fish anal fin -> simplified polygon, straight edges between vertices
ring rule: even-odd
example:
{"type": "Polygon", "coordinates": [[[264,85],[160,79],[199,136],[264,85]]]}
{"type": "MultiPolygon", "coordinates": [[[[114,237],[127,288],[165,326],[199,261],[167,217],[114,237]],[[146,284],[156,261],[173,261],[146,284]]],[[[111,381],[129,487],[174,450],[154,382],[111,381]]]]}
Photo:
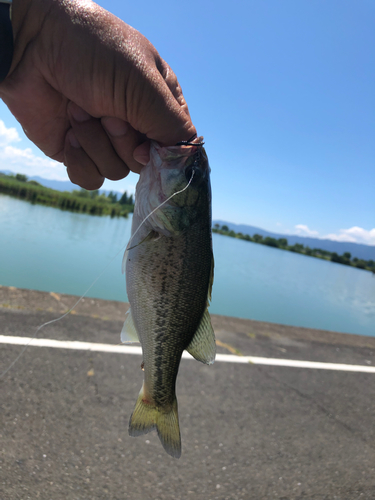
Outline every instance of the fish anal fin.
{"type": "Polygon", "coordinates": [[[129,308],[127,312],[126,313],[126,317],[121,333],[121,342],[124,343],[138,343],[140,342],[137,331],[134,324],[130,308],[129,308]]]}
{"type": "Polygon", "coordinates": [[[215,334],[211,323],[211,319],[208,310],[206,309],[196,332],[194,336],[186,350],[197,360],[207,364],[213,364],[215,360],[216,352],[215,334]]]}

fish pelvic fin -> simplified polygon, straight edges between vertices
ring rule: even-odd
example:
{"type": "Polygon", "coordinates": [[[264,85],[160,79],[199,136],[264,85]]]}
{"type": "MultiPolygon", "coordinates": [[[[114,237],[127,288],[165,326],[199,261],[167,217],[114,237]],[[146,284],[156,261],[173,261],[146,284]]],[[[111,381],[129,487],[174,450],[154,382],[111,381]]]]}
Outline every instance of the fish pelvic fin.
{"type": "Polygon", "coordinates": [[[167,409],[163,408],[157,408],[154,404],[145,402],[144,397],[144,388],[142,387],[129,423],[129,436],[136,437],[145,434],[156,428],[158,436],[166,452],[174,458],[179,458],[181,455],[181,441],[179,425],[177,399],[175,398],[172,406],[167,409]]]}

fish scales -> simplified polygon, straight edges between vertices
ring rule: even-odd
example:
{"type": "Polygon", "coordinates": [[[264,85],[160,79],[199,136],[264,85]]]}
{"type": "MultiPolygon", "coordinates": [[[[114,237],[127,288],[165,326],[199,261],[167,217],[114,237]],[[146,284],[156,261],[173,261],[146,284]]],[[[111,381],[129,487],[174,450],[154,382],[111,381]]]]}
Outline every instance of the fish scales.
{"type": "MultiPolygon", "coordinates": [[[[211,268],[204,263],[204,256],[197,260],[192,249],[204,245],[203,238],[199,238],[203,245],[195,245],[193,240],[187,233],[173,239],[163,236],[160,240],[147,242],[132,251],[133,263],[129,290],[137,290],[139,300],[130,292],[129,303],[137,303],[138,307],[132,306],[133,317],[141,342],[144,346],[145,382],[150,391],[153,391],[155,402],[159,404],[158,395],[160,391],[164,392],[166,386],[170,391],[170,398],[174,398],[174,384],[183,350],[187,348],[198,327],[200,321],[206,307],[207,291],[211,268]],[[154,335],[143,335],[152,328],[154,335]],[[192,270],[189,261],[193,261],[194,265],[192,270]],[[172,333],[178,331],[178,336],[172,333]]],[[[208,254],[205,259],[211,259],[208,254]]]]}
{"type": "Polygon", "coordinates": [[[125,256],[127,289],[131,310],[124,326],[122,339],[128,333],[135,330],[141,343],[143,351],[144,381],[136,406],[130,421],[129,434],[134,436],[146,433],[155,428],[166,451],[176,457],[180,456],[181,449],[175,390],[176,380],[182,353],[186,348],[196,359],[211,364],[215,356],[215,340],[207,309],[208,301],[213,275],[213,264],[211,230],[211,198],[208,163],[202,146],[187,146],[163,148],[153,144],[150,164],[146,166],[137,186],[132,232],[130,247],[125,256]],[[167,198],[187,186],[190,179],[189,187],[166,203],[167,198]],[[161,202],[163,205],[142,224],[144,220],[161,202]],[[143,196],[146,190],[149,194],[146,203],[143,196]]]}

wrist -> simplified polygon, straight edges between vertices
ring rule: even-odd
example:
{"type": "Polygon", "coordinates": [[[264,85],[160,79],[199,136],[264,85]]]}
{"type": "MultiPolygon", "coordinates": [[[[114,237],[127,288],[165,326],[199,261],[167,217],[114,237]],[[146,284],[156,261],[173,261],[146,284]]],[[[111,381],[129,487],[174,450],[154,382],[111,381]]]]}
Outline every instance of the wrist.
{"type": "Polygon", "coordinates": [[[14,51],[12,64],[10,74],[22,58],[29,43],[37,37],[42,27],[45,16],[48,11],[48,7],[44,4],[44,11],[42,3],[47,3],[42,0],[13,0],[12,7],[12,21],[14,44],[14,51]]]}

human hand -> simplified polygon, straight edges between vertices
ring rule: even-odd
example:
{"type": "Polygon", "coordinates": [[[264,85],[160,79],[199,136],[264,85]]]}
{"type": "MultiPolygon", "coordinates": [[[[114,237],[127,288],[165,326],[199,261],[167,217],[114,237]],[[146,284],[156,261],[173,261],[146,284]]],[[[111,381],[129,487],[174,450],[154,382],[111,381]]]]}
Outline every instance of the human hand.
{"type": "Polygon", "coordinates": [[[46,155],[65,164],[71,181],[87,189],[99,189],[105,178],[116,180],[126,177],[130,170],[138,173],[149,157],[149,138],[166,146],[191,138],[196,132],[176,76],[149,41],[134,29],[89,0],[13,0],[12,20],[15,44],[13,62],[8,76],[0,85],[0,96],[23,127],[26,134],[46,155]]]}

